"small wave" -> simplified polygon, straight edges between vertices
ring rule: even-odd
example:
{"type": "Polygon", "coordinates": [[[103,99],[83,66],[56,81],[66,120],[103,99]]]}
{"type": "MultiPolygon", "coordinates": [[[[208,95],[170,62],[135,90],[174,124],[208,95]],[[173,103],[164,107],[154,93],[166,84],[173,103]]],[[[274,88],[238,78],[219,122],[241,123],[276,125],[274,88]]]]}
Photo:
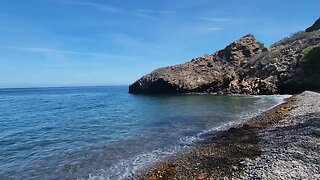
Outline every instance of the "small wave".
{"type": "Polygon", "coordinates": [[[226,130],[236,125],[236,124],[240,124],[240,123],[236,121],[232,121],[232,122],[225,123],[219,126],[217,126],[208,130],[205,130],[201,132],[194,136],[187,136],[180,139],[179,142],[183,147],[186,147],[191,146],[197,142],[204,140],[209,136],[206,135],[210,134],[215,133],[217,132],[226,130]]]}
{"type": "Polygon", "coordinates": [[[237,117],[238,118],[243,122],[261,114],[261,113],[271,109],[275,107],[284,102],[287,98],[291,97],[291,95],[255,95],[251,97],[258,98],[260,99],[252,105],[252,109],[254,109],[254,112],[250,111],[252,112],[238,114],[237,117]],[[268,101],[274,101],[273,105],[269,106],[264,105],[267,104],[269,104],[268,101]]]}
{"type": "Polygon", "coordinates": [[[181,146],[175,146],[170,148],[158,149],[151,152],[145,153],[139,155],[134,158],[126,159],[128,160],[123,160],[120,162],[111,166],[110,168],[102,170],[99,171],[101,172],[93,173],[89,174],[88,180],[97,180],[126,179],[132,177],[138,172],[147,168],[169,156],[174,154],[182,150],[184,148],[181,146]]]}

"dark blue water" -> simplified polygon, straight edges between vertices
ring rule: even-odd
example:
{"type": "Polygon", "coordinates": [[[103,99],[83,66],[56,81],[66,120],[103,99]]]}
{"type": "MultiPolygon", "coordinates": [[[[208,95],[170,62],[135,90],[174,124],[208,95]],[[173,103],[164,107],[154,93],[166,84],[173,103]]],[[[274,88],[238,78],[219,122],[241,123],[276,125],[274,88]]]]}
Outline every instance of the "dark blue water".
{"type": "Polygon", "coordinates": [[[191,147],[194,142],[204,137],[206,133],[224,129],[235,123],[238,123],[252,116],[281,102],[284,96],[229,96],[207,95],[188,95],[166,96],[162,95],[148,96],[127,94],[127,86],[111,86],[109,87],[50,88],[16,89],[0,89],[0,179],[8,178],[19,179],[117,179],[122,178],[163,158],[178,151],[191,147]]]}

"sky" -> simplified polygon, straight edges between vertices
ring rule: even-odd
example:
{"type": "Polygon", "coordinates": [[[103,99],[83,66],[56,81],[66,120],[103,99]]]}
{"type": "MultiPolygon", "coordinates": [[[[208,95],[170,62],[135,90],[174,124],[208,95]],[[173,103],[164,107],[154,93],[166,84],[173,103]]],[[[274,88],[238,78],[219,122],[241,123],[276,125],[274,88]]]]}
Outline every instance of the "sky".
{"type": "Polygon", "coordinates": [[[320,0],[257,0],[147,0],[0,0],[0,87],[36,87],[71,86],[128,85],[145,74],[157,68],[186,62],[194,57],[210,54],[224,47],[235,40],[249,33],[255,35],[256,39],[268,46],[277,41],[309,26],[320,16],[319,10],[320,0]]]}

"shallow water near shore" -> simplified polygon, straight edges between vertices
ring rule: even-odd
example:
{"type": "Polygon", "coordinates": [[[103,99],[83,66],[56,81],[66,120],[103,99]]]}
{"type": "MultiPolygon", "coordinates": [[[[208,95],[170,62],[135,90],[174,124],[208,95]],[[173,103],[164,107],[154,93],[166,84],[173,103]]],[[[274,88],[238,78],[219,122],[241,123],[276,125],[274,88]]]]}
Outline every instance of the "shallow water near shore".
{"type": "Polygon", "coordinates": [[[193,143],[204,138],[206,134],[225,129],[231,126],[242,122],[282,102],[287,96],[274,95],[270,96],[236,96],[202,95],[137,95],[127,94],[127,86],[110,86],[106,87],[41,88],[15,89],[0,89],[0,178],[32,179],[117,179],[129,176],[133,173],[183,149],[192,147],[193,143]]]}

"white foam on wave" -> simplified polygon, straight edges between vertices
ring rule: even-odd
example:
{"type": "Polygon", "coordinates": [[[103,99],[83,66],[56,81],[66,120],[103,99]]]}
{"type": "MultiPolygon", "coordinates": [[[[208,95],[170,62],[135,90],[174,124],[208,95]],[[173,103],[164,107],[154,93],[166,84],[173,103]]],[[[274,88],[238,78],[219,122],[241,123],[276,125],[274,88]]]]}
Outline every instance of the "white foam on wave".
{"type": "Polygon", "coordinates": [[[127,179],[134,176],[134,174],[158,162],[163,159],[180,151],[185,147],[182,146],[174,146],[170,148],[158,149],[151,152],[141,154],[133,158],[127,159],[128,160],[123,160],[107,169],[106,169],[94,174],[90,174],[88,179],[91,180],[104,180],[123,179],[127,179]]]}
{"type": "Polygon", "coordinates": [[[123,160],[118,163],[113,165],[109,168],[100,170],[101,171],[90,174],[88,180],[105,180],[124,179],[128,179],[138,172],[151,166],[170,156],[187,149],[192,148],[195,143],[206,139],[206,134],[211,134],[216,132],[223,131],[235,126],[242,124],[246,121],[253,117],[258,115],[265,111],[270,109],[282,103],[285,99],[290,97],[290,95],[274,95],[266,96],[262,95],[258,95],[250,97],[260,98],[254,105],[253,103],[253,108],[257,108],[257,104],[263,104],[270,99],[276,102],[273,106],[269,107],[263,107],[256,109],[254,113],[250,112],[237,114],[235,120],[212,128],[208,130],[205,130],[199,133],[194,136],[187,136],[182,138],[178,141],[177,145],[167,148],[159,149],[153,151],[140,154],[135,157],[128,159],[123,160]]]}
{"type": "Polygon", "coordinates": [[[226,130],[234,126],[239,122],[236,121],[230,121],[232,122],[225,123],[219,126],[217,126],[208,130],[204,130],[196,135],[194,136],[187,136],[180,139],[179,142],[180,144],[184,145],[184,147],[188,146],[192,146],[194,143],[205,140],[206,138],[205,134],[210,134],[212,133],[226,130]]]}
{"type": "Polygon", "coordinates": [[[284,102],[287,98],[291,97],[291,95],[255,95],[250,97],[257,98],[259,98],[260,99],[253,104],[252,105],[252,109],[254,109],[254,111],[238,114],[236,116],[239,120],[240,124],[241,124],[250,119],[261,114],[261,113],[271,109],[275,107],[284,102]],[[266,102],[271,100],[274,101],[273,105],[269,106],[269,107],[264,104],[269,104],[266,102]]]}
{"type": "Polygon", "coordinates": [[[268,100],[272,100],[275,101],[275,104],[268,108],[264,107],[262,109],[258,109],[260,113],[259,114],[263,111],[264,111],[274,108],[276,106],[277,106],[285,101],[285,99],[289,98],[293,95],[257,95],[253,97],[257,97],[260,98],[256,104],[261,104],[266,101],[268,100]]]}

